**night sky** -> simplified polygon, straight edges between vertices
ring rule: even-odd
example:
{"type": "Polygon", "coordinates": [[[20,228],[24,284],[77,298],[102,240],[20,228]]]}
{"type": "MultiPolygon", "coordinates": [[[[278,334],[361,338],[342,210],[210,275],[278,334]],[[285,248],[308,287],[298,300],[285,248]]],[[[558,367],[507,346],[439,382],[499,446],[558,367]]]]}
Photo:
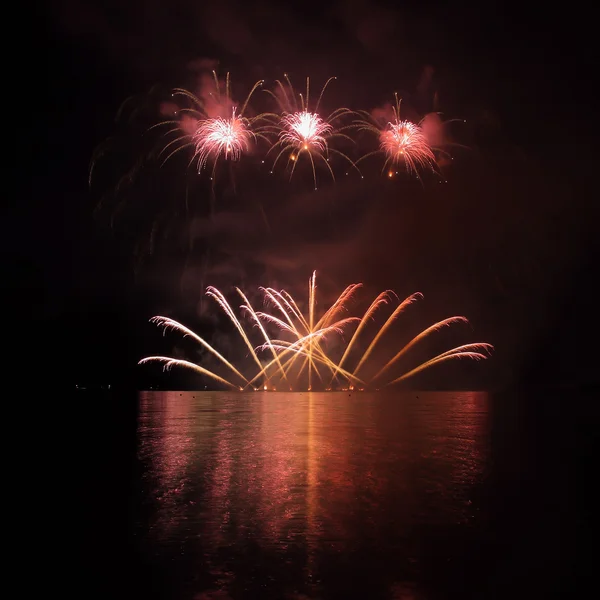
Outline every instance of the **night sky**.
{"type": "Polygon", "coordinates": [[[596,263],[592,248],[598,213],[595,194],[586,186],[595,169],[587,133],[592,122],[591,41],[583,15],[544,10],[524,12],[523,3],[404,3],[401,10],[382,2],[327,3],[219,2],[85,2],[58,0],[46,10],[39,34],[34,35],[35,61],[26,67],[25,110],[18,110],[17,193],[13,195],[4,239],[22,333],[17,334],[17,318],[8,323],[21,357],[44,355],[42,368],[70,385],[80,382],[132,382],[138,358],[156,352],[160,338],[147,319],[160,311],[216,335],[198,300],[205,285],[254,287],[275,282],[302,295],[313,267],[321,273],[324,296],[359,280],[375,292],[390,286],[402,294],[422,291],[426,299],[420,314],[424,323],[456,313],[468,316],[473,326],[467,341],[489,341],[496,346],[496,357],[482,368],[462,367],[442,373],[448,385],[464,385],[462,376],[479,385],[497,387],[517,382],[572,384],[595,379],[591,322],[596,263]],[[447,184],[428,181],[423,187],[402,178],[388,183],[374,168],[365,182],[330,184],[323,175],[318,192],[311,192],[310,177],[274,181],[250,166],[239,168],[236,194],[224,189],[210,281],[199,277],[201,254],[185,254],[191,230],[200,248],[206,241],[207,189],[180,159],[157,174],[149,167],[127,194],[127,207],[111,228],[104,212],[93,211],[102,194],[88,187],[89,164],[95,148],[111,136],[117,136],[115,159],[105,164],[99,187],[107,189],[140,149],[140,128],[152,119],[171,88],[196,86],[199,66],[210,64],[231,72],[235,96],[240,99],[258,78],[273,81],[287,71],[299,87],[309,74],[317,90],[331,74],[339,77],[324,97],[325,105],[375,110],[400,91],[408,114],[418,117],[434,109],[434,96],[445,117],[468,120],[456,136],[468,146],[445,172],[447,184]],[[133,106],[143,106],[141,124],[114,121],[120,106],[131,95],[133,106]],[[163,224],[151,254],[144,245],[156,217],[163,224]],[[265,236],[256,208],[259,198],[269,215],[272,230],[265,236]],[[193,228],[182,212],[187,181],[190,185],[193,228]],[[31,325],[38,337],[24,335],[31,325]]]}

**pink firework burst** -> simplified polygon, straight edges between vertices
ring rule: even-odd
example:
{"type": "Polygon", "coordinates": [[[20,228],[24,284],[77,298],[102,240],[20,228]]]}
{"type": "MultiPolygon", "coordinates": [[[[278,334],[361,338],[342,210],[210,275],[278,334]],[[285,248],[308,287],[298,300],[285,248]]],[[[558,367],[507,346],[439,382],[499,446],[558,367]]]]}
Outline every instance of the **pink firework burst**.
{"type": "Polygon", "coordinates": [[[223,93],[215,71],[213,70],[214,90],[203,97],[199,97],[184,88],[176,88],[171,97],[184,97],[191,106],[183,107],[176,111],[177,119],[162,122],[153,127],[168,125],[172,127],[165,135],[177,134],[175,138],[168,142],[163,148],[162,153],[168,153],[162,164],[177,153],[189,147],[193,147],[194,151],[190,164],[196,160],[198,173],[204,170],[210,160],[213,164],[211,179],[214,180],[216,168],[220,159],[233,161],[237,161],[246,153],[250,151],[253,142],[258,138],[267,139],[264,134],[264,129],[260,124],[265,118],[264,113],[250,118],[244,116],[250,99],[258,87],[262,86],[263,80],[256,82],[239,110],[232,100],[229,72],[227,74],[223,93]],[[215,116],[215,112],[225,114],[231,113],[231,117],[215,116]]]}
{"type": "Polygon", "coordinates": [[[281,143],[286,146],[293,146],[298,152],[314,150],[324,153],[327,149],[327,136],[333,132],[333,128],[329,123],[324,121],[318,114],[306,111],[304,111],[287,114],[282,117],[282,130],[279,136],[281,143]]]}
{"type": "Polygon", "coordinates": [[[365,118],[356,122],[354,126],[360,130],[368,131],[377,135],[379,139],[379,149],[360,158],[357,163],[374,154],[383,153],[386,158],[382,171],[389,167],[388,174],[390,178],[394,175],[396,167],[403,162],[407,171],[419,177],[419,169],[429,169],[436,171],[437,163],[435,154],[421,126],[409,121],[400,119],[400,101],[395,94],[396,103],[393,109],[393,119],[383,127],[367,112],[360,112],[365,118]]]}
{"type": "Polygon", "coordinates": [[[225,119],[220,117],[199,121],[198,126],[193,135],[195,150],[194,156],[198,162],[198,172],[202,171],[210,157],[215,163],[219,157],[235,161],[239,160],[242,154],[250,149],[250,145],[254,135],[245,119],[236,115],[234,107],[231,118],[225,119]]]}
{"type": "Polygon", "coordinates": [[[429,144],[425,135],[419,126],[409,121],[396,120],[388,123],[386,129],[380,132],[380,147],[390,163],[398,163],[404,160],[407,170],[418,173],[418,168],[428,168],[436,164],[435,156],[429,144]]]}
{"type": "Polygon", "coordinates": [[[335,110],[326,118],[321,117],[319,113],[319,106],[324,92],[328,85],[335,77],[329,78],[323,87],[313,110],[309,110],[310,79],[307,78],[305,95],[296,93],[286,73],[285,78],[285,84],[278,80],[277,84],[276,93],[266,90],[279,104],[281,113],[271,131],[277,134],[277,140],[269,151],[279,148],[280,150],[275,159],[271,171],[273,172],[277,163],[282,155],[287,154],[291,170],[290,179],[292,178],[297,164],[302,155],[306,155],[310,161],[315,189],[317,189],[316,163],[320,162],[327,167],[331,177],[335,180],[334,173],[329,163],[331,154],[336,154],[352,165],[360,174],[354,162],[344,153],[330,146],[330,141],[339,138],[345,138],[351,142],[351,138],[341,132],[344,128],[336,128],[333,124],[336,120],[346,115],[353,114],[351,110],[342,107],[335,110]]]}

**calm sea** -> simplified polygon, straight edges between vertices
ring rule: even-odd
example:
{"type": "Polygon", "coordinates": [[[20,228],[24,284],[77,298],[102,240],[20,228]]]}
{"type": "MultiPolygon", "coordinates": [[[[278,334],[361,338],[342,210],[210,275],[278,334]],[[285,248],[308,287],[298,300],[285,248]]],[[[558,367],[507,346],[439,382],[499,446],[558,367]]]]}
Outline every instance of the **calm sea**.
{"type": "Polygon", "coordinates": [[[133,397],[90,402],[82,410],[87,418],[79,448],[81,499],[72,509],[82,530],[81,551],[90,590],[103,590],[103,597],[187,600],[255,598],[262,599],[398,599],[413,600],[564,597],[560,584],[569,568],[564,550],[574,542],[563,518],[570,513],[569,499],[558,479],[547,480],[545,458],[553,459],[547,450],[538,453],[530,435],[522,435],[525,419],[514,407],[499,419],[492,397],[483,392],[341,393],[275,393],[145,392],[133,397]]]}
{"type": "Polygon", "coordinates": [[[141,467],[141,508],[134,535],[145,560],[160,570],[163,565],[180,562],[174,584],[184,598],[252,598],[362,598],[409,597],[419,593],[419,580],[424,577],[422,555],[438,554],[444,560],[452,560],[452,553],[431,535],[437,530],[467,530],[478,527],[477,487],[485,474],[489,436],[488,399],[485,393],[387,395],[359,393],[234,393],[141,393],[137,454],[141,467]]]}

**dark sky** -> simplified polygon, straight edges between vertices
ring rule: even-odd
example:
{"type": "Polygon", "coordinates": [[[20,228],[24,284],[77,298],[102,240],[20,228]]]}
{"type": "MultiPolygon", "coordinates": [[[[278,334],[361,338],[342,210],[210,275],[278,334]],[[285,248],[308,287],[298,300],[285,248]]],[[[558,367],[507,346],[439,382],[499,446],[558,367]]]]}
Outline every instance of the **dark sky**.
{"type": "MultiPolygon", "coordinates": [[[[592,246],[597,209],[586,179],[595,171],[587,133],[592,122],[591,37],[582,16],[548,8],[529,10],[521,3],[406,3],[362,2],[316,3],[150,1],[102,2],[56,1],[45,12],[40,31],[31,38],[36,62],[25,68],[27,110],[18,112],[22,131],[17,172],[22,191],[11,205],[5,241],[10,262],[9,280],[17,283],[16,313],[38,328],[39,342],[23,342],[22,353],[41,352],[37,344],[70,354],[63,378],[119,379],[142,355],[154,352],[155,335],[146,320],[158,311],[199,324],[198,305],[203,285],[264,284],[266,278],[301,292],[313,267],[323,273],[323,294],[360,279],[371,289],[394,287],[400,294],[422,291],[427,299],[424,320],[465,313],[473,323],[475,337],[493,342],[497,349],[497,362],[487,377],[495,383],[530,377],[541,379],[549,368],[566,382],[592,376],[591,359],[571,360],[573,346],[591,353],[576,332],[589,327],[594,261],[592,246]],[[201,208],[186,220],[182,211],[185,183],[197,176],[185,174],[183,162],[141,177],[127,197],[127,207],[112,229],[93,209],[102,194],[88,188],[88,168],[95,146],[116,135],[116,157],[105,169],[105,182],[123,172],[139,150],[139,125],[114,122],[123,100],[134,95],[133,106],[144,106],[142,122],[155,114],[161,98],[173,86],[194,87],[198,65],[211,62],[231,72],[235,93],[241,96],[258,79],[274,80],[287,71],[299,83],[309,74],[317,87],[333,74],[338,77],[323,102],[371,110],[389,101],[394,91],[401,91],[407,110],[417,117],[433,110],[434,95],[445,117],[467,119],[468,125],[457,136],[470,147],[446,172],[448,184],[418,186],[404,180],[389,186],[375,174],[365,184],[323,185],[315,197],[300,176],[297,186],[271,182],[249,169],[240,171],[237,195],[224,191],[210,281],[199,277],[200,258],[184,253],[191,232],[205,245],[205,220],[201,208]],[[166,223],[151,257],[144,245],[156,217],[166,223]],[[266,236],[255,206],[263,201],[272,224],[266,236]]],[[[192,181],[192,205],[206,206],[207,189],[192,181]]]]}

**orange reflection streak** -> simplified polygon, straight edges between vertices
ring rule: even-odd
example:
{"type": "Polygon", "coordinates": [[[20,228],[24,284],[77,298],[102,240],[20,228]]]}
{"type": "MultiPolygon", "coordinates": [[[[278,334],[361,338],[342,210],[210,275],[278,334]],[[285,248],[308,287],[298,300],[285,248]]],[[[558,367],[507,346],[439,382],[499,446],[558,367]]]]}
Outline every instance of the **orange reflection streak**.
{"type": "Polygon", "coordinates": [[[303,494],[298,492],[304,487],[304,452],[302,446],[304,435],[304,406],[294,402],[288,403],[280,401],[286,394],[277,394],[263,397],[261,415],[260,437],[256,447],[257,457],[255,462],[258,466],[255,477],[260,483],[260,493],[257,499],[257,512],[263,523],[263,534],[268,543],[294,543],[302,532],[302,517],[305,512],[303,494]]]}
{"type": "Polygon", "coordinates": [[[175,527],[182,517],[180,509],[181,499],[187,492],[190,484],[189,471],[190,464],[193,460],[193,450],[194,441],[192,433],[193,419],[191,393],[182,394],[169,392],[142,392],[140,396],[141,422],[138,429],[140,441],[139,458],[152,464],[150,475],[159,482],[156,500],[160,503],[161,509],[158,514],[162,517],[158,524],[163,534],[175,527]],[[152,433],[161,429],[162,435],[157,438],[152,433]]]}
{"type": "Polygon", "coordinates": [[[209,476],[210,485],[207,499],[209,506],[219,506],[219,515],[209,515],[213,518],[218,517],[214,522],[216,527],[211,528],[212,534],[212,542],[217,547],[227,545],[228,535],[231,524],[232,483],[234,472],[234,441],[232,441],[232,422],[230,417],[226,414],[217,419],[214,443],[215,452],[218,459],[213,462],[213,468],[209,476]]]}
{"type": "Polygon", "coordinates": [[[314,395],[309,391],[308,398],[307,423],[307,492],[306,496],[307,544],[307,575],[312,578],[315,567],[315,557],[317,549],[318,531],[318,497],[317,493],[318,475],[318,452],[317,441],[315,434],[314,395]]]}

